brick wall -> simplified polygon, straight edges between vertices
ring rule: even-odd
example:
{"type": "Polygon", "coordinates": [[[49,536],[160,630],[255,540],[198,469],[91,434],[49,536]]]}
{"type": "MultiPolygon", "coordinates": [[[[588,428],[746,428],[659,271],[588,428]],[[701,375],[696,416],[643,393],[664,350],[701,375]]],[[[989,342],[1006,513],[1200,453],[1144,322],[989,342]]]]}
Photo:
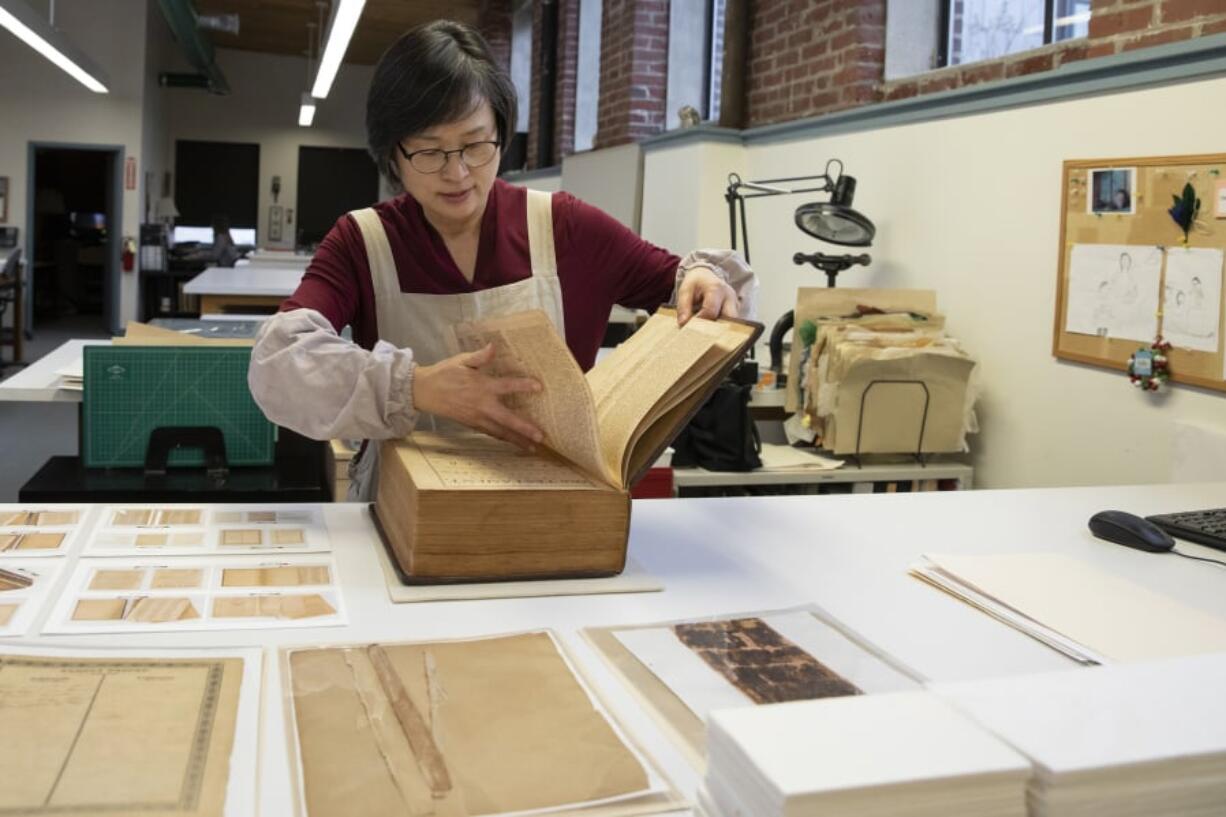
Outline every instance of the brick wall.
{"type": "Polygon", "coordinates": [[[1087,37],[1065,41],[999,59],[948,68],[882,84],[881,98],[891,100],[1055,69],[1065,64],[1213,34],[1226,32],[1226,0],[1093,0],[1087,37]]]}
{"type": "MultiPolygon", "coordinates": [[[[533,169],[548,165],[542,162],[539,154],[539,138],[541,124],[540,109],[542,79],[540,67],[540,58],[542,42],[542,3],[537,0],[533,0],[530,91],[528,124],[527,169],[533,169]]],[[[525,102],[520,100],[521,106],[525,102]]]]}
{"type": "Polygon", "coordinates": [[[563,155],[574,153],[576,99],[579,51],[579,22],[580,0],[559,0],[558,29],[557,80],[555,90],[555,153],[549,164],[559,164],[563,155]]]}
{"type": "Polygon", "coordinates": [[[510,73],[512,30],[511,0],[482,0],[478,12],[476,27],[488,42],[493,57],[505,72],[510,73]]]}
{"type": "Polygon", "coordinates": [[[885,0],[760,0],[752,5],[750,50],[746,90],[749,126],[792,120],[886,100],[893,100],[1049,70],[1073,62],[1226,31],[1226,0],[1093,0],[1088,37],[1065,41],[1001,58],[942,69],[890,82],[883,81],[885,0]]]}
{"type": "Polygon", "coordinates": [[[669,0],[607,0],[603,3],[600,81],[595,148],[602,148],[639,140],[659,133],[664,129],[667,80],[668,23],[669,0]]]}
{"type": "Polygon", "coordinates": [[[751,4],[747,84],[747,124],[751,126],[790,120],[865,104],[879,99],[884,60],[886,0],[761,0],[751,4]]]}

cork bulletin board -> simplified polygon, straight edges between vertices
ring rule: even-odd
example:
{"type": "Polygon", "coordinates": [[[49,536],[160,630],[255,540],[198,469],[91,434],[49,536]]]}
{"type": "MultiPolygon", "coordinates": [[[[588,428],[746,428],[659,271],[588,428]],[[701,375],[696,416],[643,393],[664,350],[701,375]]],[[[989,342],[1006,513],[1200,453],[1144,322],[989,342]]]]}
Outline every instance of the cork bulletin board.
{"type": "Polygon", "coordinates": [[[1223,283],[1223,259],[1226,254],[1226,154],[1065,161],[1061,189],[1062,211],[1053,352],[1057,358],[1126,371],[1128,359],[1138,348],[1147,347],[1160,332],[1174,346],[1168,354],[1172,381],[1226,392],[1226,287],[1223,283]],[[1190,185],[1201,206],[1187,233],[1170,214],[1175,196],[1183,198],[1186,185],[1190,185]]]}

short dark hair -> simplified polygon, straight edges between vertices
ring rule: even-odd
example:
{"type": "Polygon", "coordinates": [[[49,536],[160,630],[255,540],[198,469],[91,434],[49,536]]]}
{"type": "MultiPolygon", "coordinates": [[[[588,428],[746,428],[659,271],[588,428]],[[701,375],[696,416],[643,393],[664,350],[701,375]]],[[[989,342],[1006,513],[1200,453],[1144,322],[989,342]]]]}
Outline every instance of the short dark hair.
{"type": "Polygon", "coordinates": [[[500,145],[506,146],[515,123],[517,103],[515,89],[509,77],[493,59],[486,41],[476,30],[462,23],[448,20],[438,20],[410,30],[389,47],[379,60],[367,95],[366,124],[369,150],[378,167],[392,182],[399,183],[393,152],[400,141],[434,126],[457,120],[472,112],[474,100],[487,100],[493,111],[500,145]]]}

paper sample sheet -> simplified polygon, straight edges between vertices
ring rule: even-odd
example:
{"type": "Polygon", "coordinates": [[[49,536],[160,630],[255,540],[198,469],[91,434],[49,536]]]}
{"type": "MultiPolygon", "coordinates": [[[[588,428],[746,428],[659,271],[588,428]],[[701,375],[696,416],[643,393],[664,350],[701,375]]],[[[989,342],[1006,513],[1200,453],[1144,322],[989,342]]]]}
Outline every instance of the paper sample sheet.
{"type": "Polygon", "coordinates": [[[220,554],[326,552],[332,548],[319,506],[286,504],[270,506],[252,505],[206,506],[174,505],[123,505],[103,506],[99,520],[86,543],[84,556],[203,555],[220,554]]]}
{"type": "Polygon", "coordinates": [[[644,798],[664,792],[664,783],[625,740],[572,669],[550,632],[534,632],[520,635],[417,644],[383,644],[288,651],[291,719],[296,741],[300,791],[308,817],[352,814],[356,801],[370,815],[482,815],[529,814],[593,804],[627,804],[642,808],[644,798]]]}
{"type": "Polygon", "coordinates": [[[918,683],[806,609],[772,614],[614,630],[616,638],[676,694],[694,714],[705,720],[710,711],[717,708],[913,689],[918,683]]]}
{"type": "Polygon", "coordinates": [[[24,635],[50,596],[65,561],[56,559],[7,559],[0,562],[0,637],[24,635]]]}
{"type": "Polygon", "coordinates": [[[301,555],[274,560],[260,557],[200,558],[177,557],[136,559],[81,558],[43,628],[44,633],[92,633],[334,626],[347,622],[334,560],[329,556],[301,555]]]}
{"type": "Polygon", "coordinates": [[[9,558],[22,558],[61,556],[70,550],[78,530],[86,515],[87,506],[31,506],[0,504],[0,563],[9,558]]]}
{"type": "Polygon", "coordinates": [[[1158,331],[1158,312],[1163,253],[1160,247],[1150,246],[1077,244],[1072,247],[1068,278],[1067,315],[1065,328],[1068,332],[1144,342],[1152,342],[1158,331]]]}
{"type": "Polygon", "coordinates": [[[1053,553],[1020,553],[979,556],[924,554],[925,561],[912,568],[912,573],[1055,649],[1086,663],[1150,660],[1174,656],[1226,651],[1226,622],[1077,559],[1053,553]]]}
{"type": "Polygon", "coordinates": [[[1173,247],[1167,250],[1162,334],[1174,347],[1216,353],[1220,344],[1219,329],[1222,301],[1223,251],[1219,249],[1173,247]]]}
{"type": "Polygon", "coordinates": [[[0,807],[0,814],[40,815],[87,814],[138,814],[156,817],[247,815],[255,812],[259,692],[261,669],[260,650],[129,651],[24,649],[0,646],[0,807]]]}

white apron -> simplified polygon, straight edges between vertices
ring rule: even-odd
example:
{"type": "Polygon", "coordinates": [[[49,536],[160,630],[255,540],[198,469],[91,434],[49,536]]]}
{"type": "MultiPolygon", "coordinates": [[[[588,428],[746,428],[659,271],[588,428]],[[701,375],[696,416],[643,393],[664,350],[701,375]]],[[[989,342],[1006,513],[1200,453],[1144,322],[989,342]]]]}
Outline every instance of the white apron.
{"type": "MultiPolygon", "coordinates": [[[[511,284],[469,293],[451,294],[419,294],[402,292],[387,236],[378,214],[371,208],[351,212],[362,233],[372,276],[379,339],[401,348],[412,348],[415,364],[432,365],[460,352],[452,327],[459,322],[499,316],[539,308],[550,318],[561,336],[565,337],[561,289],[558,277],[554,241],[551,194],[543,191],[527,190],[527,222],[532,275],[528,278],[511,284]]],[[[349,501],[374,501],[379,445],[366,444],[362,455],[351,462],[349,501]]],[[[422,413],[417,428],[435,429],[458,424],[422,413]]]]}

